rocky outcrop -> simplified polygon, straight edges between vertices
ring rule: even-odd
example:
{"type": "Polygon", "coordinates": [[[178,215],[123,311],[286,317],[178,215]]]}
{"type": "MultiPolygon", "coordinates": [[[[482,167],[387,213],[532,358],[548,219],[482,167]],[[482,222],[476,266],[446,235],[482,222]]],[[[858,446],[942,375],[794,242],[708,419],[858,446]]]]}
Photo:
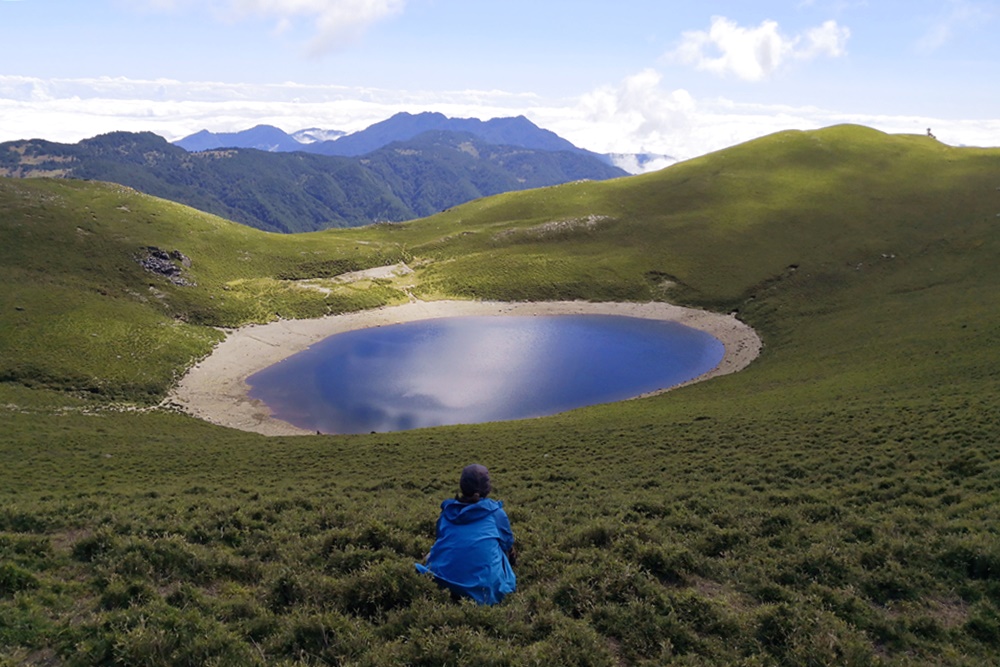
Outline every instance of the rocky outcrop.
{"type": "Polygon", "coordinates": [[[194,286],[197,284],[184,276],[184,270],[191,267],[191,259],[178,250],[166,251],[154,246],[147,246],[142,249],[136,260],[146,271],[167,279],[174,284],[180,286],[194,286]]]}

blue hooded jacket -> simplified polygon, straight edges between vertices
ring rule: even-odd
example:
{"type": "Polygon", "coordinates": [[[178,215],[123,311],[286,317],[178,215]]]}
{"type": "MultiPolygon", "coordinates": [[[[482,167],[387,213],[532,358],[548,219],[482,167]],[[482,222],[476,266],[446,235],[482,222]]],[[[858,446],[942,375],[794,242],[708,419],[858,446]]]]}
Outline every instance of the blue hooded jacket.
{"type": "Polygon", "coordinates": [[[480,604],[496,604],[516,589],[516,579],[507,555],[513,547],[514,541],[512,530],[502,502],[486,498],[474,503],[463,503],[453,498],[443,502],[436,530],[436,540],[430,551],[425,565],[416,563],[417,571],[432,574],[437,580],[456,593],[470,597],[480,604]]]}

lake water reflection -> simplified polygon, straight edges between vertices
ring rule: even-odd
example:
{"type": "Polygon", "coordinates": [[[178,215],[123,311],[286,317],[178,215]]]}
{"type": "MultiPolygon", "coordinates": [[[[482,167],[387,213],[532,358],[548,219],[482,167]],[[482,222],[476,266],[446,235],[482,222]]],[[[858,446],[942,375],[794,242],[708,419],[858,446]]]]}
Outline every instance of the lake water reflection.
{"type": "Polygon", "coordinates": [[[595,315],[560,315],[552,316],[493,316],[442,318],[346,332],[331,337],[248,378],[251,397],[262,400],[278,418],[305,429],[329,433],[357,433],[397,431],[429,426],[506,420],[548,415],[587,405],[618,401],[681,383],[713,369],[723,358],[724,346],[711,335],[676,323],[630,317],[595,315]]]}

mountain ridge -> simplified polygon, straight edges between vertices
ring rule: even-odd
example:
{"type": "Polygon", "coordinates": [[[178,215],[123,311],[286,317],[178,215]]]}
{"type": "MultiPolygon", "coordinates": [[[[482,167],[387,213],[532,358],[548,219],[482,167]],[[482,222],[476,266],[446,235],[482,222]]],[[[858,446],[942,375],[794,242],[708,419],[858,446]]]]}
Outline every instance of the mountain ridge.
{"type": "Polygon", "coordinates": [[[280,151],[285,152],[300,150],[306,145],[274,126],[268,125],[258,125],[246,130],[228,133],[214,133],[206,130],[202,130],[183,139],[172,143],[192,152],[233,147],[253,148],[270,152],[280,151]]]}
{"type": "MultiPolygon", "coordinates": [[[[439,132],[431,142],[418,136],[407,142],[398,142],[360,157],[332,156],[306,152],[275,152],[238,148],[214,148],[192,153],[152,133],[113,132],[68,145],[36,140],[0,143],[0,175],[70,177],[115,182],[268,231],[287,233],[414,219],[483,196],[583,179],[604,179],[625,176],[626,172],[583,153],[555,152],[489,144],[472,135],[439,132]],[[474,147],[473,154],[462,148],[466,143],[474,147]]],[[[274,136],[265,125],[258,136],[274,136]]]]}
{"type": "Polygon", "coordinates": [[[172,142],[190,151],[195,151],[219,148],[253,148],[272,151],[300,151],[329,155],[356,157],[378,149],[392,142],[409,140],[426,131],[446,131],[471,134],[489,143],[523,147],[541,151],[569,151],[591,156],[633,174],[647,172],[651,163],[656,169],[674,163],[675,159],[669,156],[652,154],[602,154],[580,148],[553,132],[539,127],[524,116],[494,118],[485,121],[474,118],[451,118],[437,112],[408,113],[402,112],[353,133],[343,133],[335,139],[323,139],[300,141],[295,137],[310,138],[309,130],[302,130],[289,134],[273,126],[259,126],[238,132],[214,133],[204,130],[172,142]]]}

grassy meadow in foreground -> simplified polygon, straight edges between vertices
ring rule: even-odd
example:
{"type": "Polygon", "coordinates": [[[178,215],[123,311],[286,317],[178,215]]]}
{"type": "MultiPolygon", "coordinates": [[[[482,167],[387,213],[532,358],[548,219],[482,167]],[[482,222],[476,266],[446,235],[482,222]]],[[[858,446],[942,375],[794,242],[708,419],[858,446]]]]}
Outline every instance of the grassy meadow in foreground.
{"type": "Polygon", "coordinates": [[[268,235],[120,188],[80,182],[0,180],[0,657],[9,664],[680,665],[1000,665],[1000,308],[1000,151],[949,148],[925,137],[890,136],[855,126],[814,131],[781,133],[651,174],[602,183],[580,183],[484,199],[414,223],[294,236],[268,235]],[[763,335],[764,354],[745,371],[652,398],[579,410],[544,419],[373,435],[270,438],[224,429],[155,406],[173,381],[222,335],[217,328],[283,317],[308,317],[404,301],[411,294],[422,298],[664,300],[738,313],[763,335]],[[412,568],[430,546],[439,502],[454,493],[459,469],[472,460],[489,465],[519,541],[519,592],[494,608],[455,603],[412,568]],[[149,245],[189,257],[184,286],[145,271],[136,260],[149,245]],[[405,261],[415,272],[398,278],[337,282],[338,273],[405,261]]]}

